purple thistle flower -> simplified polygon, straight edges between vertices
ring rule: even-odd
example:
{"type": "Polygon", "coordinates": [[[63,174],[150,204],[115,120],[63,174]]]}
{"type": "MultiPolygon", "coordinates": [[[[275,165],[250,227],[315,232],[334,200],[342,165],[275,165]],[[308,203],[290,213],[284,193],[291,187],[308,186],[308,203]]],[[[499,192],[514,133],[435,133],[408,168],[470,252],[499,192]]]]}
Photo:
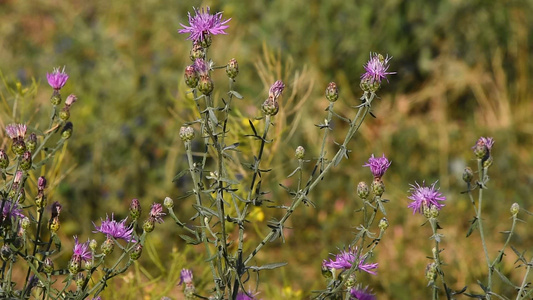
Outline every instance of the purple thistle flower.
{"type": "Polygon", "coordinates": [[[325,260],[323,261],[322,265],[329,268],[338,269],[349,269],[352,267],[353,263],[359,260],[358,269],[366,272],[373,275],[378,274],[373,270],[378,268],[378,263],[369,264],[365,264],[366,257],[357,259],[356,254],[357,256],[357,247],[353,248],[353,249],[349,248],[348,251],[342,251],[336,255],[334,260],[330,259],[329,261],[325,260]]]}
{"type": "Polygon", "coordinates": [[[24,139],[27,129],[26,125],[22,124],[8,124],[5,129],[8,136],[12,139],[24,139]]]}
{"type": "Polygon", "coordinates": [[[183,283],[185,283],[187,285],[192,283],[193,275],[192,271],[189,269],[182,269],[180,273],[180,281],[178,285],[180,285],[183,283]]]}
{"type": "Polygon", "coordinates": [[[20,207],[20,206],[18,202],[19,201],[13,202],[9,200],[2,201],[4,200],[0,201],[0,207],[3,206],[2,215],[2,220],[5,220],[9,218],[15,218],[17,217],[21,219],[25,217],[25,215],[21,212],[23,211],[20,207]]]}
{"type": "Polygon", "coordinates": [[[65,72],[65,66],[61,72],[59,67],[54,69],[52,73],[47,73],[47,79],[50,86],[55,90],[60,90],[65,84],[69,77],[65,72]]]}
{"type": "Polygon", "coordinates": [[[368,161],[363,167],[370,167],[370,169],[375,179],[376,178],[381,178],[387,170],[391,164],[384,154],[383,153],[382,157],[375,158],[373,153],[372,155],[368,161]]]}
{"type": "MultiPolygon", "coordinates": [[[[490,151],[494,143],[494,139],[491,137],[480,137],[476,143],[472,148],[473,149],[474,149],[479,145],[485,145],[489,151],[490,151]]],[[[7,131],[7,128],[6,129],[7,131]]]]}
{"type": "Polygon", "coordinates": [[[370,53],[370,59],[364,67],[366,72],[360,76],[362,80],[370,80],[371,83],[377,82],[380,83],[383,79],[387,79],[387,75],[396,74],[396,72],[387,72],[389,66],[389,62],[392,58],[387,55],[385,59],[381,54],[375,53],[370,53]]]}
{"type": "Polygon", "coordinates": [[[254,294],[250,291],[249,291],[246,293],[242,291],[240,292],[238,292],[236,299],[237,300],[256,300],[255,295],[257,295],[258,294],[254,294]]]}
{"type": "Polygon", "coordinates": [[[222,20],[222,12],[219,12],[214,15],[210,15],[210,9],[208,6],[206,9],[202,8],[201,10],[193,8],[196,14],[193,18],[189,12],[188,14],[188,18],[190,26],[187,26],[180,23],[180,24],[184,29],[178,30],[178,33],[188,33],[191,35],[186,39],[194,41],[202,41],[209,35],[227,34],[224,30],[230,26],[224,25],[232,19],[222,20]]]}
{"type": "Polygon", "coordinates": [[[167,214],[163,213],[163,208],[161,204],[159,203],[153,203],[151,207],[150,214],[149,214],[151,219],[152,218],[159,223],[163,223],[162,215],[163,216],[167,214]]]}
{"type": "Polygon", "coordinates": [[[82,244],[78,243],[78,239],[77,236],[74,236],[75,244],[73,250],[73,259],[80,260],[80,259],[86,262],[92,259],[92,254],[90,250],[89,252],[89,239],[87,242],[83,243],[82,244]]]}
{"type": "Polygon", "coordinates": [[[439,211],[444,205],[438,201],[445,201],[446,197],[442,195],[439,191],[440,190],[435,188],[437,181],[430,186],[425,186],[424,181],[422,186],[415,182],[416,185],[411,185],[411,196],[407,197],[413,201],[407,207],[413,209],[413,215],[417,212],[423,214],[424,206],[429,207],[427,208],[436,207],[439,211]]]}
{"type": "Polygon", "coordinates": [[[352,288],[350,291],[351,298],[349,299],[368,300],[375,300],[376,298],[374,294],[372,294],[368,287],[364,287],[366,288],[352,288]]]}
{"type": "Polygon", "coordinates": [[[133,228],[125,225],[127,217],[118,223],[114,218],[114,216],[112,213],[112,217],[110,220],[106,214],[106,220],[102,220],[100,228],[93,223],[96,230],[92,232],[100,232],[105,234],[109,237],[110,235],[116,239],[122,239],[128,242],[137,242],[132,236],[133,232],[133,228]]]}
{"type": "Polygon", "coordinates": [[[285,87],[284,83],[280,80],[278,80],[270,87],[269,92],[269,98],[278,99],[281,94],[283,91],[285,87]]]}

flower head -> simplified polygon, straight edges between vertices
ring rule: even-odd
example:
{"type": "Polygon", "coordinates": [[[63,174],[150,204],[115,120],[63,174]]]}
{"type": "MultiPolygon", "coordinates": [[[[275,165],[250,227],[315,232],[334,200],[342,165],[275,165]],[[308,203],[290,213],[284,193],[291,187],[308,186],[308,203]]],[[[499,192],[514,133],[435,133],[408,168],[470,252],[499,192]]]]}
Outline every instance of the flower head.
{"type": "Polygon", "coordinates": [[[191,283],[192,283],[193,275],[192,271],[189,269],[182,269],[180,273],[180,281],[178,285],[180,285],[183,283],[185,283],[187,285],[191,283]]]}
{"type": "Polygon", "coordinates": [[[363,167],[370,167],[370,169],[372,173],[375,178],[381,178],[391,164],[384,154],[380,157],[375,158],[373,153],[372,155],[368,161],[363,167]]]}
{"type": "Polygon", "coordinates": [[[283,91],[285,87],[284,83],[280,80],[278,80],[270,87],[269,92],[269,98],[274,98],[272,99],[277,100],[283,91]]]}
{"type": "Polygon", "coordinates": [[[177,31],[180,33],[189,33],[190,35],[187,39],[194,41],[202,41],[210,35],[227,34],[224,30],[230,26],[224,25],[232,19],[222,20],[222,12],[219,12],[213,15],[210,14],[210,9],[208,6],[206,9],[202,8],[201,10],[194,8],[195,14],[194,18],[189,12],[188,14],[189,26],[184,25],[180,23],[183,28],[177,31]]]}
{"type": "Polygon", "coordinates": [[[368,300],[375,300],[376,298],[374,294],[372,294],[368,287],[364,287],[366,288],[353,288],[350,290],[350,294],[351,298],[349,299],[368,300]]]}
{"type": "Polygon", "coordinates": [[[74,236],[75,244],[73,250],[73,256],[76,260],[80,259],[85,262],[91,260],[92,258],[92,254],[90,250],[89,249],[89,239],[87,242],[79,244],[77,236],[74,236]]]}
{"type": "Polygon", "coordinates": [[[329,261],[325,260],[323,261],[322,265],[329,268],[338,269],[350,269],[355,262],[359,260],[358,269],[366,272],[373,275],[378,274],[373,270],[378,268],[378,263],[369,264],[365,264],[366,257],[357,257],[357,247],[354,248],[350,248],[346,251],[342,251],[336,255],[334,260],[330,259],[329,261]]]}
{"type": "Polygon", "coordinates": [[[3,206],[2,215],[2,220],[5,220],[11,218],[15,218],[17,217],[21,219],[25,217],[26,216],[22,213],[23,211],[20,207],[19,203],[8,200],[4,200],[6,201],[0,201],[0,207],[3,206]]]}
{"type": "Polygon", "coordinates": [[[110,235],[116,239],[122,239],[129,242],[137,242],[132,236],[133,232],[133,228],[126,226],[125,222],[126,222],[127,218],[123,219],[122,221],[118,222],[114,220],[114,216],[112,213],[112,218],[110,219],[106,215],[106,220],[102,220],[100,228],[93,223],[96,230],[92,232],[100,232],[105,234],[109,237],[110,235]]]}
{"type": "Polygon", "coordinates": [[[387,75],[396,74],[396,72],[387,72],[389,66],[389,62],[392,58],[387,55],[385,58],[380,54],[376,53],[370,53],[370,59],[364,67],[366,72],[361,75],[361,79],[370,81],[371,84],[376,82],[380,84],[383,79],[387,79],[387,75]]]}
{"type": "Polygon", "coordinates": [[[24,139],[27,129],[26,125],[22,124],[11,124],[7,125],[5,130],[6,130],[7,135],[12,139],[24,139]]]}
{"type": "Polygon", "coordinates": [[[61,72],[59,67],[54,69],[52,73],[47,73],[47,80],[50,86],[55,90],[60,90],[65,84],[69,77],[65,72],[65,67],[61,72]]]}
{"type": "Polygon", "coordinates": [[[209,75],[209,71],[210,67],[203,58],[199,58],[195,60],[193,66],[195,71],[201,76],[205,76],[209,75]]]}
{"type": "Polygon", "coordinates": [[[167,214],[163,213],[163,208],[161,204],[159,203],[153,203],[151,207],[150,214],[149,214],[151,219],[152,218],[159,223],[163,223],[163,221],[162,217],[167,214]]]}
{"type": "Polygon", "coordinates": [[[445,205],[439,202],[446,201],[446,197],[441,194],[438,188],[434,188],[437,182],[435,182],[430,186],[425,186],[424,181],[422,186],[415,182],[415,185],[411,185],[411,194],[408,198],[413,201],[407,207],[413,209],[413,215],[417,212],[423,214],[424,207],[430,208],[435,207],[438,211],[445,205]]]}
{"type": "Polygon", "coordinates": [[[494,139],[491,137],[480,137],[476,143],[477,144],[473,146],[472,149],[475,149],[477,145],[482,145],[486,146],[489,151],[490,151],[494,143],[494,139]]]}

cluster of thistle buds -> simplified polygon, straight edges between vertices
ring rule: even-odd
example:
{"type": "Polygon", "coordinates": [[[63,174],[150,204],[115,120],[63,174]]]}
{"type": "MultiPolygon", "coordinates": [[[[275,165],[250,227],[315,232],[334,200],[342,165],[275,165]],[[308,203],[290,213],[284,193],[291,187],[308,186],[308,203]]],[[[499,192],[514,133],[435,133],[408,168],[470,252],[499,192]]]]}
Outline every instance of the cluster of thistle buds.
{"type": "MultiPolygon", "coordinates": [[[[52,73],[47,73],[47,80],[49,84],[54,90],[50,99],[51,102],[54,108],[59,105],[62,101],[60,90],[64,87],[69,77],[64,68],[61,71],[59,67],[54,69],[52,73]]],[[[65,105],[60,111],[58,115],[60,120],[66,122],[64,126],[61,131],[61,134],[64,139],[68,139],[71,135],[73,127],[72,122],[67,122],[70,117],[70,111],[71,107],[78,99],[76,95],[70,94],[65,101],[65,105]]]]}
{"type": "Polygon", "coordinates": [[[384,154],[380,157],[375,158],[373,154],[372,155],[364,166],[365,167],[369,167],[374,177],[374,179],[370,187],[364,182],[359,182],[357,189],[357,193],[360,198],[364,200],[368,199],[371,191],[376,197],[381,197],[385,191],[385,186],[382,178],[388,168],[389,168],[391,164],[384,154]]]}

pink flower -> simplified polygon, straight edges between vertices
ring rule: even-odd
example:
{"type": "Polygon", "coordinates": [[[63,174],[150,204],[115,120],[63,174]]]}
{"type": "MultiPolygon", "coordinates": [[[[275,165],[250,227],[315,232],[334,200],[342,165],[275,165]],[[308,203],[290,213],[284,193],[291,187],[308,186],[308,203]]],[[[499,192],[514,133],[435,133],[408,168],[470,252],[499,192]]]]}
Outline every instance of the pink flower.
{"type": "Polygon", "coordinates": [[[54,69],[52,73],[47,73],[47,79],[50,86],[55,90],[60,90],[65,84],[69,77],[65,72],[65,67],[61,72],[59,67],[54,69]]]}
{"type": "Polygon", "coordinates": [[[381,178],[391,164],[384,154],[383,153],[382,157],[375,158],[373,153],[368,161],[363,167],[370,167],[370,169],[372,173],[375,178],[381,178]]]}
{"type": "Polygon", "coordinates": [[[126,222],[127,218],[123,219],[122,221],[118,222],[114,220],[114,216],[112,213],[112,218],[110,219],[106,215],[106,220],[102,220],[100,228],[94,224],[96,230],[92,232],[100,232],[105,234],[109,237],[110,235],[116,239],[122,239],[129,242],[137,242],[132,236],[133,232],[133,228],[126,226],[125,222],[126,222]]]}
{"type": "Polygon", "coordinates": [[[78,239],[77,236],[74,236],[75,244],[73,250],[73,258],[77,260],[82,260],[86,262],[92,259],[92,254],[89,250],[89,241],[82,243],[83,244],[78,243],[78,239]]]}
{"type": "Polygon", "coordinates": [[[389,62],[392,58],[387,55],[385,59],[381,54],[375,53],[370,53],[370,59],[364,67],[366,72],[361,76],[361,80],[368,80],[372,83],[376,82],[381,83],[382,79],[387,79],[387,75],[396,74],[396,72],[387,72],[389,66],[389,62]]]}
{"type": "Polygon", "coordinates": [[[153,203],[151,207],[150,214],[150,218],[151,218],[159,223],[163,223],[163,221],[162,217],[167,214],[163,213],[163,208],[161,204],[157,203],[153,203]]]}
{"type": "Polygon", "coordinates": [[[22,124],[8,124],[5,129],[7,134],[11,139],[19,139],[19,138],[23,140],[25,136],[27,129],[26,125],[22,124]]]}
{"type": "Polygon", "coordinates": [[[378,274],[373,270],[378,268],[378,263],[369,264],[365,264],[366,258],[356,257],[357,253],[357,247],[353,248],[350,248],[346,251],[342,251],[336,255],[334,260],[330,259],[329,261],[325,260],[323,261],[322,265],[329,268],[338,269],[350,269],[354,263],[358,260],[359,261],[358,265],[358,269],[366,272],[373,275],[378,274]]]}
{"type": "Polygon", "coordinates": [[[181,29],[177,32],[182,33],[189,33],[190,35],[187,39],[194,41],[202,41],[209,35],[227,34],[224,30],[230,26],[224,25],[232,19],[222,20],[222,14],[223,13],[219,12],[214,15],[210,15],[210,9],[208,6],[205,11],[203,7],[201,10],[193,8],[196,14],[193,18],[189,12],[188,17],[190,26],[187,26],[180,23],[180,25],[185,29],[181,29]]]}
{"type": "Polygon", "coordinates": [[[415,182],[416,186],[411,184],[411,196],[407,197],[413,201],[407,207],[413,209],[413,215],[417,212],[423,214],[424,206],[429,208],[434,207],[439,210],[445,205],[439,202],[446,201],[446,197],[442,195],[439,191],[435,186],[437,182],[435,182],[430,186],[425,186],[424,181],[422,186],[415,182]]]}
{"type": "Polygon", "coordinates": [[[375,300],[376,298],[374,294],[372,294],[368,287],[364,287],[366,288],[353,288],[350,290],[350,294],[351,298],[349,299],[368,300],[375,300]]]}

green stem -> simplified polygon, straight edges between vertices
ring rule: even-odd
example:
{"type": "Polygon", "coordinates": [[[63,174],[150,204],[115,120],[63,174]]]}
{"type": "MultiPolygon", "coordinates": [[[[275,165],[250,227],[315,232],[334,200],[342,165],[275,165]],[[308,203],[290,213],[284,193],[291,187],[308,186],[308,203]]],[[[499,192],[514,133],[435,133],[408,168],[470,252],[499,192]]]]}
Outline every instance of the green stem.
{"type": "MultiPolygon", "coordinates": [[[[479,223],[479,230],[486,261],[488,269],[488,284],[487,288],[490,293],[492,286],[492,268],[491,263],[489,257],[484,234],[482,218],[481,217],[482,213],[482,209],[483,191],[485,184],[486,180],[483,168],[482,167],[482,163],[481,159],[478,159],[478,168],[482,185],[479,190],[478,195],[478,207],[476,215],[477,220],[479,223]]],[[[487,299],[490,300],[490,295],[491,294],[487,293],[487,299]]]]}

